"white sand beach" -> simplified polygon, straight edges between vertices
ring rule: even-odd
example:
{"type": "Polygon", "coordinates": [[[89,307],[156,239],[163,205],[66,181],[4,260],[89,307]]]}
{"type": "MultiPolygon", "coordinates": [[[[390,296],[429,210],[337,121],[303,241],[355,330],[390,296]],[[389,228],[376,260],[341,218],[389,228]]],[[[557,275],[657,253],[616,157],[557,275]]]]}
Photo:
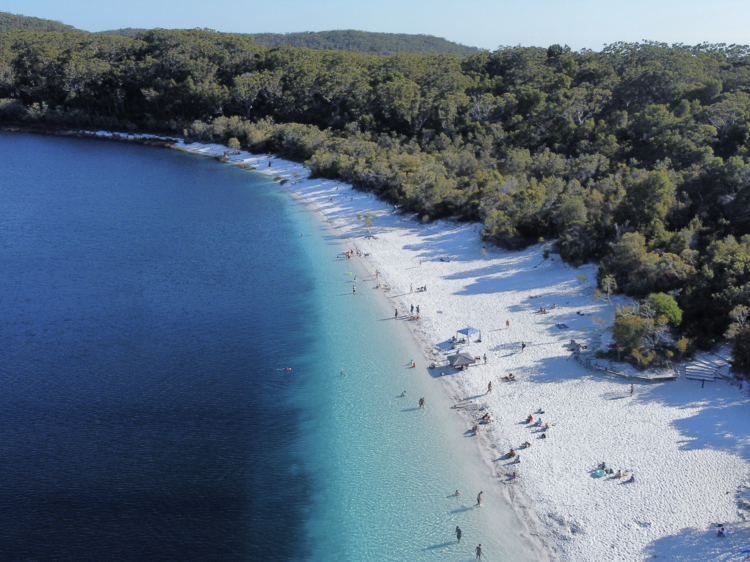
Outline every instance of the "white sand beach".
{"type": "MultiPolygon", "coordinates": [[[[432,370],[436,384],[446,384],[458,407],[445,413],[464,416],[467,430],[486,412],[494,422],[480,425],[477,439],[506,494],[557,559],[574,562],[635,561],[655,558],[679,561],[716,560],[745,560],[740,550],[750,543],[750,394],[722,377],[706,384],[680,376],[676,381],[648,382],[588,369],[572,356],[571,339],[593,348],[607,343],[607,329],[596,320],[611,321],[613,311],[609,301],[594,301],[596,266],[588,265],[577,269],[567,266],[553,253],[545,260],[540,244],[515,253],[484,246],[479,236],[480,226],[439,221],[426,224],[340,182],[310,179],[302,164],[243,152],[230,158],[234,162],[257,167],[258,171],[285,179],[278,188],[302,198],[317,209],[344,236],[374,274],[359,285],[357,290],[381,290],[395,303],[403,320],[409,323],[425,351],[424,366],[436,361],[440,366],[453,351],[451,337],[467,325],[482,331],[457,347],[483,359],[463,372],[445,366],[432,370]],[[635,482],[592,474],[600,463],[635,476],[635,482]],[[542,428],[524,422],[530,414],[550,425],[542,440],[542,428]],[[519,465],[504,457],[511,447],[520,455],[519,465]],[[419,306],[419,320],[409,320],[412,305],[419,306]],[[726,538],[716,537],[719,522],[727,528],[726,538]],[[374,227],[366,229],[364,215],[370,215],[374,227]],[[512,372],[517,381],[502,381],[512,372]]],[[[179,144],[178,149],[219,157],[226,149],[219,145],[179,144]]]]}

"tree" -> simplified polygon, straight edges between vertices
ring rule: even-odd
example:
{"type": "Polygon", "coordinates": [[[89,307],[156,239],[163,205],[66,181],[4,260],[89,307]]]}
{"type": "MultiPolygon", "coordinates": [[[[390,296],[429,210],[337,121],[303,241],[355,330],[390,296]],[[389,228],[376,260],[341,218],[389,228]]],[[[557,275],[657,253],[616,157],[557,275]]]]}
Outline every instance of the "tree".
{"type": "Polygon", "coordinates": [[[734,368],[743,373],[750,373],[750,327],[746,326],[737,335],[734,340],[732,356],[732,364],[734,368]]]}
{"type": "Polygon", "coordinates": [[[682,311],[672,296],[662,293],[656,293],[648,296],[645,300],[643,306],[653,311],[656,318],[661,317],[665,317],[672,326],[678,326],[682,321],[682,311]]]}
{"type": "Polygon", "coordinates": [[[641,227],[650,225],[655,221],[663,221],[667,213],[675,203],[674,196],[675,187],[666,170],[648,172],[642,179],[634,180],[628,188],[620,207],[621,220],[628,221],[632,224],[641,227]]]}
{"type": "Polygon", "coordinates": [[[744,305],[738,305],[730,312],[729,316],[733,321],[730,325],[724,336],[731,340],[735,339],[746,327],[750,309],[744,305]]]}
{"type": "Polygon", "coordinates": [[[282,88],[281,81],[282,73],[278,71],[274,72],[265,70],[260,72],[246,73],[234,78],[231,94],[234,100],[238,103],[242,110],[245,117],[250,117],[258,99],[268,102],[271,102],[280,96],[282,92],[282,88]]]}
{"type": "Polygon", "coordinates": [[[644,340],[648,334],[647,320],[636,313],[634,307],[622,307],[617,311],[612,336],[617,345],[618,360],[623,352],[628,355],[642,347],[644,340]]]}

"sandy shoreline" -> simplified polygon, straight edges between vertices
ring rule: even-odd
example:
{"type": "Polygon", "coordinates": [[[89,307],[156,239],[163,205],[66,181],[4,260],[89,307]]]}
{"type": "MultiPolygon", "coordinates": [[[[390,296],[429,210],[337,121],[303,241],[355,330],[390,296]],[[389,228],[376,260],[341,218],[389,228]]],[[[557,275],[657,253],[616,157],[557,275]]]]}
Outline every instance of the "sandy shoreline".
{"type": "MultiPolygon", "coordinates": [[[[527,527],[520,532],[538,545],[540,558],[587,562],[644,560],[656,557],[674,560],[739,560],[740,547],[750,544],[750,399],[748,392],[719,379],[706,385],[683,379],[654,384],[610,377],[585,369],[569,352],[570,339],[597,347],[608,338],[598,319],[611,319],[610,303],[593,301],[596,267],[569,268],[554,255],[545,260],[540,246],[513,253],[482,247],[477,226],[440,221],[426,225],[341,182],[310,179],[301,164],[242,152],[229,161],[281,179],[279,188],[309,203],[360,253],[373,278],[376,269],[385,292],[402,314],[419,305],[421,320],[408,322],[428,361],[443,362],[450,351],[450,337],[466,325],[482,330],[481,343],[471,339],[464,347],[472,356],[487,356],[488,362],[460,372],[438,367],[447,376],[440,378],[457,403],[470,403],[475,410],[456,411],[470,428],[478,407],[490,412],[495,422],[481,428],[478,438],[488,465],[493,467],[506,497],[527,527]],[[593,477],[593,471],[602,460],[613,468],[635,473],[636,483],[593,477]],[[503,454],[528,440],[532,448],[520,450],[521,464],[511,466],[503,454]],[[530,413],[552,425],[542,440],[541,431],[522,422],[530,413]],[[716,524],[726,524],[730,534],[724,539],[716,538],[716,524]],[[368,232],[363,216],[370,215],[375,226],[368,232]],[[520,479],[510,482],[505,475],[515,469],[520,479]],[[518,382],[502,382],[510,372],[518,382]],[[487,382],[492,381],[493,393],[487,394],[487,382]],[[541,306],[550,313],[537,313],[541,306]]],[[[175,148],[216,158],[224,155],[224,146],[179,143],[175,148]]],[[[363,288],[374,287],[375,280],[363,280],[363,288]]]]}

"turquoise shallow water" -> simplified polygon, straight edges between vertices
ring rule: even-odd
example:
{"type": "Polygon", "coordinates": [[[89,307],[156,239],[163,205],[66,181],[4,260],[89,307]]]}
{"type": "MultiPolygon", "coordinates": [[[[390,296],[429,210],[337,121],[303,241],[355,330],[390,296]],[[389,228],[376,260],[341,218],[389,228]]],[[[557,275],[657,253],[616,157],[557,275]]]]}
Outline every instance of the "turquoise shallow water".
{"type": "Polygon", "coordinates": [[[0,557],[4,559],[117,560],[469,560],[480,541],[489,560],[533,560],[472,438],[465,437],[466,424],[453,411],[442,381],[431,378],[405,322],[392,319],[393,310],[357,260],[342,260],[343,243],[316,213],[282,193],[270,179],[203,158],[159,149],[98,141],[0,134],[0,256],[2,320],[0,326],[0,429],[2,436],[0,557]],[[473,508],[478,490],[484,490],[484,507],[473,508]],[[461,546],[455,543],[455,525],[465,531],[461,546]],[[417,409],[417,398],[426,397],[427,409],[417,409]],[[413,358],[420,368],[407,368],[413,358]]]}
{"type": "Polygon", "coordinates": [[[503,500],[500,485],[491,476],[473,438],[466,436],[467,423],[450,409],[452,402],[442,380],[434,379],[425,368],[425,361],[405,321],[394,319],[391,305],[359,261],[336,257],[347,247],[316,213],[301,207],[294,213],[302,231],[313,235],[299,240],[311,262],[316,307],[319,311],[318,341],[306,358],[315,368],[317,376],[305,378],[303,389],[296,397],[309,413],[301,432],[301,449],[305,451],[316,482],[309,522],[313,560],[474,560],[473,547],[482,542],[486,560],[533,560],[527,544],[518,539],[518,523],[503,500]],[[456,544],[454,530],[458,524],[464,533],[461,545],[456,544]],[[482,508],[473,508],[479,490],[484,491],[482,508]],[[418,397],[426,397],[427,408],[418,409],[418,397]],[[412,358],[418,363],[418,369],[409,368],[412,358]],[[451,494],[458,488],[463,494],[457,498],[451,494]]]}

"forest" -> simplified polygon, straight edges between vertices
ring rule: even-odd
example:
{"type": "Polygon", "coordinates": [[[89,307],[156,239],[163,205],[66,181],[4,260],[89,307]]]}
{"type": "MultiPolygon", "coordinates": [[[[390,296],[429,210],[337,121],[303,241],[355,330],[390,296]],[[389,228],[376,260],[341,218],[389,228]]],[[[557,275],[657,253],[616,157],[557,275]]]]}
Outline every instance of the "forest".
{"type": "Polygon", "coordinates": [[[462,56],[454,54],[378,54],[260,45],[250,36],[201,30],[179,31],[151,30],[129,37],[79,32],[35,32],[22,30],[0,33],[0,124],[50,129],[99,128],[115,131],[167,133],[202,141],[229,142],[255,152],[272,152],[306,164],[314,175],[348,182],[395,204],[425,222],[441,218],[482,222],[485,241],[513,249],[543,240],[569,264],[599,263],[599,294],[603,299],[618,291],[638,299],[639,305],[617,310],[614,331],[618,354],[641,366],[678,358],[729,337],[735,344],[734,362],[740,370],[750,367],[750,153],[750,47],[733,45],[669,45],[652,42],[611,44],[600,51],[571,51],[567,46],[509,47],[462,56]]]}
{"type": "MultiPolygon", "coordinates": [[[[288,33],[257,33],[251,34],[257,44],[267,47],[276,47],[287,46],[320,50],[341,50],[384,55],[399,53],[423,54],[452,53],[463,56],[478,53],[482,49],[462,45],[435,36],[369,32],[353,30],[334,30],[332,31],[288,33]]],[[[132,37],[149,31],[145,29],[125,28],[102,32],[102,33],[132,37]]]]}

